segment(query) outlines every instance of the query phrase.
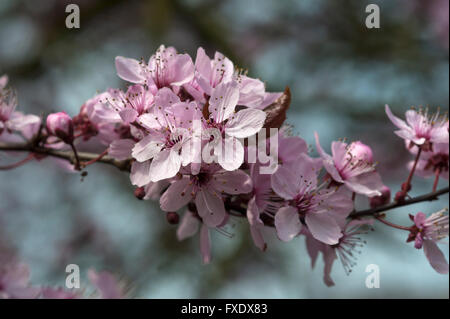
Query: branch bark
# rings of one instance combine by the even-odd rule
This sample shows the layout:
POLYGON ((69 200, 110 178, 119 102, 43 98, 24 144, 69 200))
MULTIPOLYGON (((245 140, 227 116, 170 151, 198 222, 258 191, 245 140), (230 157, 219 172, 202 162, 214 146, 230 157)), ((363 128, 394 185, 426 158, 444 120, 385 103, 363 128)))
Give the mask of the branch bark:
MULTIPOLYGON (((74 153, 71 151, 65 151, 46 148, 39 147, 35 147, 31 145, 27 144, 8 144, 0 142, 0 151, 27 152, 43 155, 54 157, 66 160, 73 164, 75 164, 76 159, 74 153)), ((94 153, 82 152, 78 152, 78 157, 81 162, 88 162, 93 160, 98 159, 97 161, 102 163, 114 166, 119 169, 125 171, 129 171, 130 167, 130 161, 119 161, 109 156, 104 156, 98 160, 99 154, 94 153)))
MULTIPOLYGON (((396 208, 407 206, 421 202, 437 200, 440 196, 449 192, 449 187, 446 187, 439 190, 426 194, 398 202, 394 202, 378 207, 370 209, 358 211, 351 213, 349 217, 351 218, 355 218, 367 216, 374 216, 380 213, 395 209, 396 208)), ((55 157, 67 160, 73 164, 75 163, 75 157, 73 151, 64 151, 32 146, 28 144, 8 144, 0 142, 0 151, 5 151, 28 152, 55 157)), ((99 154, 83 152, 78 152, 79 159, 83 162, 88 162, 97 159, 97 161, 106 164, 111 165, 123 171, 129 171, 130 167, 130 160, 122 161, 116 160, 109 156, 104 156, 99 159, 99 154)), ((242 214, 244 218, 246 215, 246 209, 242 207, 237 207, 226 207, 242 214)))

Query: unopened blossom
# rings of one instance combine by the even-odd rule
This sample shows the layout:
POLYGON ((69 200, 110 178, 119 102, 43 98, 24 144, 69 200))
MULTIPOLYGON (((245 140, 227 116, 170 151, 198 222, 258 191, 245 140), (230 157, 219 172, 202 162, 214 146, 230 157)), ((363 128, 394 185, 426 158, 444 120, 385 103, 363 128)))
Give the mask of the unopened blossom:
POLYGON ((164 88, 159 91, 155 98, 155 109, 152 113, 147 113, 141 116, 138 121, 141 126, 148 130, 147 134, 133 147, 131 155, 137 160, 133 165, 131 177, 132 183, 137 186, 144 186, 150 182, 154 182, 173 177, 177 174, 181 167, 189 164, 193 161, 196 151, 200 152, 194 147, 192 138, 194 121, 200 121, 201 113, 195 102, 188 103, 182 102, 169 88, 164 88))
MULTIPOLYGON (((206 225, 210 227, 216 227, 223 223, 227 216, 222 195, 236 195, 249 193, 252 189, 252 182, 249 176, 242 170, 228 171, 221 169, 219 165, 215 164, 208 165, 204 164, 199 173, 195 175, 192 174, 186 175, 181 174, 180 178, 175 179, 160 199, 161 210, 168 212, 176 211, 193 201, 195 203, 198 214, 206 225)), ((186 170, 186 173, 190 170, 186 170)))
POLYGON ((210 263, 211 259, 211 243, 209 231, 208 227, 205 224, 201 223, 200 218, 193 212, 187 209, 180 223, 177 230, 177 238, 181 241, 188 238, 194 236, 198 232, 200 227, 200 251, 202 256, 202 260, 204 264, 210 263))
POLYGON ((345 272, 347 275, 351 273, 352 269, 356 264, 357 255, 361 253, 360 249, 367 243, 361 236, 367 234, 367 226, 372 225, 373 223, 373 219, 363 219, 361 220, 352 220, 342 225, 343 230, 343 234, 338 243, 333 245, 328 245, 315 239, 307 229, 303 228, 302 233, 306 238, 306 245, 307 251, 311 259, 311 266, 314 268, 319 253, 322 253, 324 264, 324 283, 328 286, 334 286, 334 282, 331 277, 331 271, 335 260, 339 259, 341 262, 345 272))
POLYGON ((375 168, 372 151, 370 147, 358 141, 350 144, 340 141, 333 141, 331 147, 332 155, 327 154, 321 147, 317 133, 315 133, 317 150, 323 161, 323 165, 326 170, 333 181, 339 185, 344 185, 353 192, 370 197, 382 195, 380 191, 384 186, 378 173, 375 168))
POLYGON ((206 119, 205 124, 206 129, 210 134, 213 139, 211 142, 214 147, 214 154, 217 158, 218 163, 225 169, 231 171, 239 168, 242 164, 244 160, 244 147, 239 139, 247 138, 259 132, 263 126, 266 116, 265 112, 255 109, 247 108, 236 112, 236 108, 239 98, 239 91, 238 84, 234 81, 224 84, 222 83, 213 89, 209 101, 209 119, 206 119))
POLYGON ((272 187, 276 193, 287 201, 287 206, 280 208, 275 216, 275 225, 277 232, 279 238, 284 241, 289 241, 300 234, 303 222, 306 225, 314 238, 327 244, 336 244, 342 236, 340 224, 348 215, 353 209, 353 203, 349 194, 343 187, 338 189, 335 187, 327 188, 326 183, 318 185, 318 171, 315 167, 314 161, 304 154, 297 166, 294 166, 289 169, 290 173, 282 174, 283 178, 276 177, 272 179, 272 187))
POLYGON ((0 265, 0 299, 31 299, 36 297, 39 293, 39 289, 31 286, 29 281, 30 277, 30 273, 28 265, 21 263, 14 263, 9 263, 0 265))
POLYGON ((411 142, 416 145, 420 146, 426 150, 431 149, 434 143, 449 143, 448 118, 445 116, 441 116, 437 113, 433 115, 429 115, 427 109, 423 110, 408 110, 405 115, 406 119, 406 122, 393 115, 388 105, 386 105, 385 110, 387 115, 392 122, 398 129, 395 133, 400 137, 411 142))
POLYGON ((74 136, 74 131, 72 119, 67 113, 63 112, 59 112, 57 113, 53 113, 47 116, 47 122, 46 120, 47 128, 48 132, 53 135, 58 137, 65 142, 69 144, 73 142, 74 136))
POLYGON ((194 65, 191 57, 187 54, 178 54, 174 48, 161 45, 158 49, 155 54, 150 57, 148 64, 143 61, 139 61, 134 59, 117 56, 115 62, 118 76, 129 82, 139 84, 145 84, 154 91, 164 87, 176 86, 180 86, 191 81, 194 76, 194 65))
POLYGON ((388 186, 384 186, 380 189, 381 195, 372 197, 369 199, 370 203, 370 207, 373 208, 385 205, 389 203, 391 199, 391 192, 389 187, 388 186))
POLYGON ((449 216, 445 214, 446 210, 444 210, 434 213, 427 217, 423 212, 419 212, 414 216, 410 216, 414 223, 412 227, 407 242, 414 241, 414 247, 418 249, 423 248, 426 257, 433 268, 440 274, 447 274, 449 270, 449 266, 442 251, 438 248, 437 243, 440 243, 442 239, 448 237, 449 233, 449 216))

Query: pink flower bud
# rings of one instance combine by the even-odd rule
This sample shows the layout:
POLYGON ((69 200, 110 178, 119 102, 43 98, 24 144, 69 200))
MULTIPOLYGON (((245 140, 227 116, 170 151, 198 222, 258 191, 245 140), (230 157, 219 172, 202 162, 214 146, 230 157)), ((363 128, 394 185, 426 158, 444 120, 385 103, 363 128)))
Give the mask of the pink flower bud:
POLYGON ((389 187, 385 186, 383 186, 380 191, 381 193, 381 195, 379 196, 375 196, 371 198, 370 199, 370 207, 373 208, 388 204, 390 202, 391 196, 391 192, 389 187))
POLYGON ((175 225, 179 223, 179 215, 175 212, 170 212, 166 213, 166 218, 169 224, 175 225))
POLYGON ((73 122, 71 117, 67 113, 63 112, 59 112, 57 113, 53 113, 48 115, 46 123, 48 132, 52 135, 56 136, 63 140, 64 142, 69 144, 72 143, 74 138, 73 133, 73 122))
POLYGON ((145 188, 143 187, 139 187, 135 189, 134 192, 135 197, 140 200, 143 200, 146 194, 145 192, 145 188))
POLYGON ((349 153, 353 156, 354 160, 360 160, 369 163, 373 163, 373 154, 371 148, 367 145, 359 141, 358 141, 351 143, 349 149, 349 153))

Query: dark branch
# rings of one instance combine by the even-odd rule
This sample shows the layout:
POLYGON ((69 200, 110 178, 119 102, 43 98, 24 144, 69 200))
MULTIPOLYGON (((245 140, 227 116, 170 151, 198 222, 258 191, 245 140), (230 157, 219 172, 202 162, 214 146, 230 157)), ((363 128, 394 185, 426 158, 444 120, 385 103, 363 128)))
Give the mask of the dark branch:
MULTIPOLYGON (((31 145, 25 144, 8 144, 0 142, 0 151, 28 152, 37 154, 50 156, 66 160, 73 164, 75 164, 76 159, 74 153, 71 151, 67 151, 57 150, 39 147, 35 147, 31 145)), ((97 159, 97 162, 99 162, 111 165, 117 167, 118 169, 128 171, 130 167, 130 161, 119 161, 109 156, 104 156, 99 159, 99 154, 83 152, 78 152, 78 157, 81 162, 87 162, 92 161, 97 159)))
MULTIPOLYGON (((370 209, 358 211, 351 213, 349 217, 354 218, 377 215, 377 214, 397 208, 414 204, 421 202, 437 200, 439 196, 449 193, 449 187, 445 187, 445 188, 423 195, 399 202, 395 202, 382 206, 370 209)), ((73 164, 75 163, 75 157, 73 151, 66 151, 56 150, 39 147, 33 147, 32 145, 24 144, 8 144, 0 142, 0 151, 15 151, 28 152, 61 158, 67 160, 73 164)), ((130 161, 119 161, 107 156, 100 157, 99 154, 80 152, 78 154, 80 161, 85 162, 96 161, 114 166, 121 170, 129 171, 130 167, 130 161)), ((244 217, 246 216, 246 209, 245 207, 227 204, 227 209, 235 211, 239 213, 244 217)))

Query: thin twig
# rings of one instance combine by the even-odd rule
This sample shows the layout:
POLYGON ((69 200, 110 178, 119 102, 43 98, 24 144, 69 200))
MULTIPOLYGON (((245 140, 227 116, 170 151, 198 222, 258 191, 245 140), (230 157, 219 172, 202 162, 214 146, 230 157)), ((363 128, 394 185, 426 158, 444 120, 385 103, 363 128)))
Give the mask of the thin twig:
MULTIPOLYGON (((28 152, 50 156, 59 158, 64 159, 68 161, 73 164, 75 164, 76 160, 74 153, 71 151, 65 151, 32 146, 27 144, 8 144, 0 142, 0 151, 28 152)), ((119 161, 109 156, 104 156, 99 159, 98 160, 99 154, 94 153, 82 152, 78 152, 78 157, 80 161, 87 162, 97 159, 97 162, 108 164, 116 167, 121 170, 128 171, 130 165, 130 161, 119 161)))

